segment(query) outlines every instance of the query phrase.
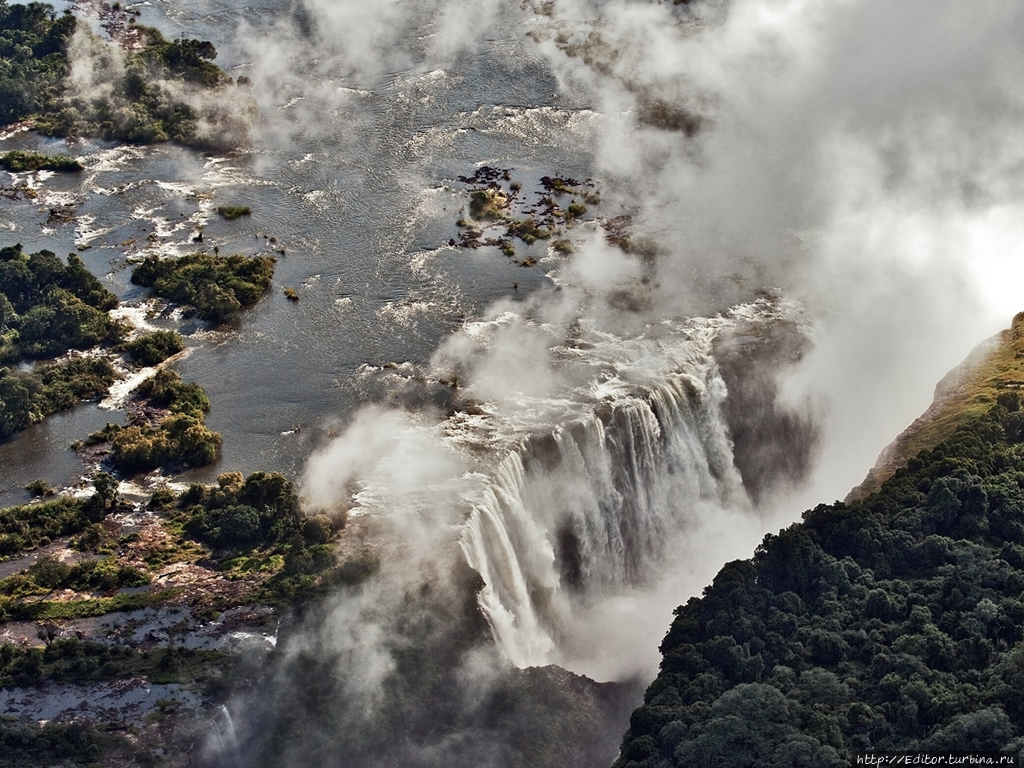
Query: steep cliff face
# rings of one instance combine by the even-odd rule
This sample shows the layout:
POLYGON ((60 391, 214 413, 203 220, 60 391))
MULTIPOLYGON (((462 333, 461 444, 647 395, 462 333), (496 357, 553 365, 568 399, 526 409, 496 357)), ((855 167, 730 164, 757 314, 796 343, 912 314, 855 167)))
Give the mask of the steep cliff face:
POLYGON ((961 364, 949 372, 936 386, 933 402, 927 410, 883 450, 862 483, 851 491, 847 501, 862 499, 879 489, 884 481, 916 455, 935 446, 950 435, 965 417, 982 413, 996 402, 1000 393, 1024 387, 1024 312, 1014 317, 1011 327, 980 343, 961 364))
POLYGON ((1010 328, 942 381, 934 408, 894 443, 877 489, 843 504, 821 505, 805 513, 801 522, 765 539, 750 560, 727 563, 701 597, 680 606, 662 646, 662 669, 631 718, 616 768, 723 765, 738 766, 845 766, 855 750, 1020 750, 1024 744, 1024 600, 1024 414, 1019 393, 1023 315, 1010 328))

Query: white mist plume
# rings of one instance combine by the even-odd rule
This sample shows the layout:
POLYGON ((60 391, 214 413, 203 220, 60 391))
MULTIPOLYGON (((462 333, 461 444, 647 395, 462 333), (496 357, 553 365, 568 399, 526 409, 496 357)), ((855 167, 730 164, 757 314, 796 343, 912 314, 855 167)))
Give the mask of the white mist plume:
MULTIPOLYGON (((69 106, 61 116, 62 120, 88 118, 98 124, 109 121, 112 133, 130 134, 133 128, 146 128, 149 121, 125 93, 125 75, 130 63, 127 53, 118 45, 95 35, 83 24, 79 24, 68 46, 70 73, 65 100, 69 106)), ((253 114, 253 102, 248 90, 233 87, 203 88, 176 79, 166 79, 143 66, 138 70, 147 87, 156 89, 156 100, 161 111, 167 112, 174 105, 185 105, 192 110, 194 117, 194 140, 210 146, 237 147, 245 141, 253 114)))
POLYGON ((119 49, 92 33, 82 26, 78 26, 69 44, 70 80, 73 92, 81 98, 94 99, 106 99, 112 97, 116 85, 124 75, 124 61, 119 49))
MULTIPOLYGON (((766 283, 803 302, 814 322, 814 347, 786 382, 791 404, 816 403, 824 416, 825 452, 808 503, 842 495, 862 477, 883 445, 925 407, 933 384, 981 338, 1006 325, 1019 306, 1023 154, 1015 133, 1024 95, 1021 10, 1009 2, 969 8, 950 2, 884 4, 875 0, 742 0, 713 6, 555 0, 531 28, 566 88, 584 89, 602 113, 594 166, 608 197, 632 208, 637 232, 655 234, 663 251, 649 264, 591 241, 558 276, 559 286, 522 304, 499 304, 444 343, 432 362, 435 377, 455 373, 471 407, 453 416, 363 412, 344 436, 310 461, 304 489, 322 503, 349 498, 360 512, 387 519, 414 567, 384 572, 367 606, 398 605, 412 581, 428 572, 432 548, 447 549, 463 534, 462 545, 491 588, 483 596, 495 633, 519 664, 556 662, 609 679, 652 670, 670 609, 706 584, 724 560, 748 555, 765 530, 796 518, 800 505, 751 511, 730 463, 728 435, 713 433, 723 391, 712 344, 683 345, 681 329, 699 340, 708 326, 682 317, 717 312, 766 283), (652 481, 633 490, 687 502, 674 527, 656 528, 663 550, 647 550, 658 573, 611 585, 591 570, 594 588, 571 590, 560 547, 586 560, 587 548, 558 537, 567 519, 584 529, 598 500, 617 498, 597 471, 604 420, 584 418, 611 404, 639 419, 667 380, 682 389, 693 388, 670 402, 694 405, 671 460, 689 457, 690 484, 652 481), (636 313, 617 310, 605 299, 623 288, 646 294, 636 313)), ((344 103, 337 91, 407 67, 445 66, 507 10, 436 2, 422 8, 394 2, 369 11, 348 3, 306 3, 310 30, 299 36, 290 27, 259 58, 268 82, 318 100, 307 115, 344 103), (420 11, 474 28, 466 38, 446 26, 408 43, 420 11), (334 73, 336 81, 310 79, 304 66, 334 73)), ((589 542, 614 552, 615 532, 592 527, 589 542)), ((370 613, 339 610, 340 621, 371 621, 370 613)), ((341 632, 323 641, 347 649, 353 638, 341 632)), ((607 558, 623 574, 634 564, 607 558)), ((390 669, 384 657, 370 668, 390 669)))
MULTIPOLYGON (((458 456, 447 450, 432 438, 432 426, 419 424, 403 413, 368 407, 358 414, 343 436, 312 457, 307 469, 305 490, 310 502, 315 506, 329 507, 339 501, 358 501, 359 488, 369 486, 385 489, 397 499, 411 499, 421 495, 429 498, 448 482, 462 474, 464 468, 458 456)), ((404 509, 400 504, 393 512, 404 509)))
POLYGON ((503 4, 497 0, 431 0, 417 4, 395 0, 370 4, 356 0, 303 0, 295 4, 291 14, 277 20, 270 29, 259 29, 244 21, 239 30, 243 54, 251 60, 246 73, 253 78, 261 113, 274 116, 263 121, 264 138, 278 135, 283 142, 296 134, 311 135, 343 128, 356 145, 373 133, 372 116, 362 114, 361 100, 367 89, 378 88, 382 82, 412 80, 431 71, 444 71, 462 51, 472 50, 502 12, 503 4), (339 114, 345 118, 339 123, 335 119, 339 114))
POLYGON ((705 26, 689 11, 632 2, 555 4, 556 30, 584 19, 583 28, 559 47, 554 36, 545 46, 566 82, 580 83, 587 55, 571 48, 595 31, 602 40, 587 50, 607 76, 590 77, 606 107, 617 111, 618 129, 605 132, 597 157, 599 175, 608 175, 637 199, 646 225, 661 236, 671 255, 658 264, 661 289, 657 311, 700 309, 702 300, 728 292, 714 284, 730 274, 749 285, 771 283, 809 304, 820 323, 816 347, 793 385, 795 398, 816 397, 826 414, 824 469, 807 501, 825 494, 842 496, 858 480, 882 446, 927 405, 932 385, 980 339, 1006 325, 1020 306, 1019 216, 1024 205, 1019 169, 1023 154, 1016 134, 1024 98, 1023 10, 1009 2, 969 8, 957 3, 804 2, 800 0, 736 0, 722 17, 705 26), (694 140, 633 123, 634 111, 652 97, 693 112, 706 122, 694 140))

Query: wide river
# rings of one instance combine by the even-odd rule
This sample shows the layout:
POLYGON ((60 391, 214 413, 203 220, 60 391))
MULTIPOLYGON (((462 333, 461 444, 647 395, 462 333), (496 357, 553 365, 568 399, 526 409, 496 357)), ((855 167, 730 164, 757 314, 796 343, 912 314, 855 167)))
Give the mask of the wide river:
MULTIPOLYGON (((72 178, 33 176, 37 200, 0 201, 0 236, 4 244, 22 243, 28 252, 45 248, 62 255, 78 250, 94 272, 127 303, 138 305, 146 292, 131 284, 129 260, 154 252, 173 254, 204 249, 279 256, 270 294, 231 324, 211 330, 172 316, 147 322, 186 333, 189 352, 175 367, 185 379, 201 383, 214 403, 207 422, 225 438, 221 460, 187 478, 209 481, 222 471, 279 470, 297 476, 311 450, 346 422, 361 403, 388 397, 375 372, 389 363, 427 362, 440 340, 498 297, 521 297, 546 280, 545 248, 537 246, 540 264, 525 269, 492 248, 460 249, 447 245, 469 193, 457 179, 484 164, 508 167, 527 193, 538 189, 538 177, 555 173, 580 178, 589 176, 589 136, 596 116, 559 86, 532 42, 512 23, 509 36, 487 37, 446 56, 443 69, 429 53, 411 52, 405 70, 354 71, 341 60, 335 73, 314 51, 297 49, 281 66, 290 75, 270 82, 257 57, 261 38, 276 39, 275 27, 289 16, 287 4, 218 3, 212 14, 207 3, 177 0, 136 4, 139 23, 159 28, 168 38, 183 36, 212 40, 219 51, 217 63, 233 75, 253 74, 260 110, 248 147, 223 156, 174 147, 113 147, 90 141, 67 143, 23 132, 0 139, 0 150, 34 148, 80 156, 87 171, 72 178), (213 210, 222 204, 249 204, 252 216, 224 222, 213 210), (50 208, 74 203, 76 222, 47 223, 50 208), (300 302, 287 301, 282 288, 297 288, 300 302), (191 242, 201 226, 203 244, 191 242)), ((0 448, 0 503, 24 499, 23 485, 37 477, 62 486, 80 477, 83 465, 67 446, 120 414, 87 404, 35 426, 0 448)))

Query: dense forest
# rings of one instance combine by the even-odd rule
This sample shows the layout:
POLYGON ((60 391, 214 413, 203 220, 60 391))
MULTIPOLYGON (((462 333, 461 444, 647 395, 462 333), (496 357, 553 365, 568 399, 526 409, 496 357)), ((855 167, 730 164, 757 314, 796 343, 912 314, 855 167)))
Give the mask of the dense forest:
POLYGON ((117 305, 117 299, 87 270, 78 255, 70 254, 66 263, 47 250, 25 255, 20 245, 0 249, 0 439, 4 439, 53 413, 69 408, 82 400, 104 395, 117 376, 106 359, 76 357, 26 370, 1 366, 28 360, 59 355, 69 350, 87 349, 102 343, 116 343, 122 339, 125 329, 110 318, 106 311, 117 305))
POLYGON ((671 766, 847 766, 850 753, 861 750, 1020 750, 1024 744, 1024 413, 1015 381, 1002 381, 996 401, 982 412, 969 414, 949 438, 911 460, 873 494, 855 502, 820 505, 804 514, 803 521, 764 539, 752 559, 727 563, 702 595, 681 606, 662 646, 662 669, 632 717, 615 768, 667 768, 671 766))
POLYGON ((117 299, 91 274, 77 255, 70 254, 66 264, 49 251, 44 250, 27 256, 19 245, 0 249, 0 363, 9 363, 21 360, 53 356, 71 349, 87 349, 100 343, 118 339, 123 330, 108 317, 107 311, 117 305, 117 299))
MULTIPOLYGON (((169 141, 196 146, 237 146, 244 138, 253 109, 250 98, 213 62, 218 52, 210 42, 191 39, 168 41, 156 29, 135 25, 129 16, 123 37, 131 53, 96 37, 68 11, 59 16, 50 5, 42 3, 12 4, 0 0, 0 125, 30 118, 37 129, 52 135, 71 137, 81 135, 141 144, 169 141), (91 73, 81 83, 72 76, 72 59, 80 71, 91 73), (202 97, 206 92, 218 94, 212 99, 202 97)), ((125 13, 117 3, 114 10, 125 13)))

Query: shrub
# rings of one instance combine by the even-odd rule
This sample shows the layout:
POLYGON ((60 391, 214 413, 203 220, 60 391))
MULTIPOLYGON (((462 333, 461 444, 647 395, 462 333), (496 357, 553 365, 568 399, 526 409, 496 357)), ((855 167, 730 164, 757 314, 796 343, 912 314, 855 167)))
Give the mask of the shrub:
POLYGON ((219 206, 217 209, 217 213, 227 220, 232 220, 243 216, 247 216, 251 215, 251 210, 249 206, 219 206))
POLYGON ((135 391, 135 396, 147 400, 151 406, 168 409, 176 413, 190 414, 199 417, 210 410, 210 402, 205 392, 198 384, 183 381, 175 371, 163 369, 141 383, 135 391))
POLYGON ((0 168, 13 172, 19 172, 45 170, 60 172, 78 172, 85 169, 77 159, 62 155, 47 155, 42 153, 14 150, 0 155, 0 168))
POLYGON ((172 331, 160 330, 137 338, 128 344, 127 351, 135 362, 143 366, 154 366, 171 356, 184 350, 184 343, 180 335, 172 331))
POLYGON ((507 197, 499 190, 489 188, 482 190, 476 190, 472 192, 470 197, 469 212, 471 217, 478 220, 497 219, 504 219, 504 210, 508 205, 507 197))
POLYGON ((24 487, 32 496, 36 497, 51 496, 55 494, 55 490, 47 483, 43 479, 38 479, 31 482, 24 487))

